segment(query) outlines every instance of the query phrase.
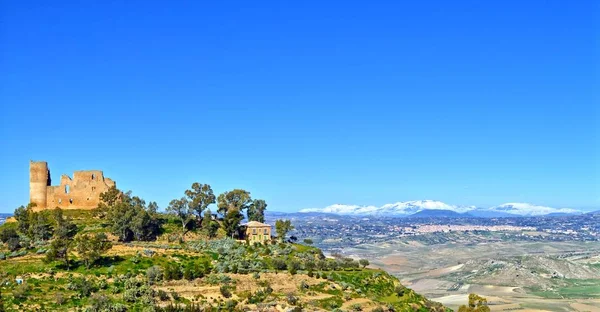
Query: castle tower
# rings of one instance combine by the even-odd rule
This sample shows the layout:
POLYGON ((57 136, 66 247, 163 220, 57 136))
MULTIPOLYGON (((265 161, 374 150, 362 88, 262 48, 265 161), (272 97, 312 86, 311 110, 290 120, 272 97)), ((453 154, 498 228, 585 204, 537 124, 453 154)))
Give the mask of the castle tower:
POLYGON ((50 173, 48 167, 47 162, 42 162, 30 161, 30 202, 34 203, 37 205, 36 209, 45 209, 47 205, 47 186, 51 186, 50 173))

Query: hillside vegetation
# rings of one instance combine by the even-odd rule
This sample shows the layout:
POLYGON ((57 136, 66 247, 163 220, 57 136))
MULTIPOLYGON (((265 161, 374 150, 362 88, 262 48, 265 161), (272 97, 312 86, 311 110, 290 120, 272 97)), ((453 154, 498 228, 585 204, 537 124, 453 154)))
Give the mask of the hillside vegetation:
POLYGON ((368 262, 339 257, 326 258, 320 250, 309 245, 297 244, 286 236, 292 225, 284 221, 277 222, 277 237, 262 244, 250 245, 243 240, 239 230, 243 210, 247 211, 249 220, 263 221, 266 202, 250 199, 249 192, 238 190, 219 195, 218 214, 211 214, 207 207, 217 200, 208 186, 195 183, 182 199, 174 200, 167 209, 168 214, 158 213, 156 205, 117 190, 102 195, 104 203, 94 210, 49 210, 35 213, 32 206, 19 208, 15 213, 16 221, 0 225, 0 311, 304 311, 447 311, 441 304, 430 301, 399 283, 397 279, 383 271, 366 268, 368 262))

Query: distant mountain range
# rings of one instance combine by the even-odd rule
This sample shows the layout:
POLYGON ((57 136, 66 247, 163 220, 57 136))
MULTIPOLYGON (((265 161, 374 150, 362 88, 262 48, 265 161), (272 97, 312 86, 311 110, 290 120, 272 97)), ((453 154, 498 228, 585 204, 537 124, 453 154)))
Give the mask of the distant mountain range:
POLYGON ((526 203, 508 203, 496 206, 485 208, 473 206, 459 206, 447 204, 443 202, 434 200, 420 200, 416 201, 399 202, 392 204, 387 204, 380 207, 374 206, 365 206, 336 204, 323 208, 315 208, 303 209, 299 212, 308 213, 327 213, 343 215, 368 215, 402 217, 481 217, 485 218, 508 217, 549 216, 555 216, 581 214, 582 212, 569 208, 556 208, 537 205, 526 203))

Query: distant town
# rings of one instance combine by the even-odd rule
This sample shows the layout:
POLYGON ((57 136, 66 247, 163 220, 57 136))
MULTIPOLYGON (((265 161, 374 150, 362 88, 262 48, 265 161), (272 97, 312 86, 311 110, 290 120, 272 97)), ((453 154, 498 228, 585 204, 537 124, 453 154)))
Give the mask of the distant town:
POLYGON ((449 232, 464 233, 472 232, 478 234, 488 232, 501 234, 503 239, 513 239, 531 241, 600 241, 600 212, 569 216, 549 216, 500 218, 396 218, 347 216, 313 213, 298 213, 290 214, 286 217, 291 219, 295 227, 293 234, 300 239, 309 238, 318 246, 326 250, 331 249, 350 247, 366 243, 378 243, 408 237, 428 239, 433 237, 428 234, 445 233, 438 239, 449 239, 449 232))

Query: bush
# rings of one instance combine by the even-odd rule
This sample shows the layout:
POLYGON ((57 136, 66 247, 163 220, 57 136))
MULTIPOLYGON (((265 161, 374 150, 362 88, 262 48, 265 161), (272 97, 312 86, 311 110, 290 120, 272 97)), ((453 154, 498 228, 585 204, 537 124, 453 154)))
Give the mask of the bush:
POLYGON ((397 285, 394 290, 395 294, 400 297, 402 297, 404 294, 407 288, 402 285, 397 285))
POLYGON ((288 293, 286 296, 286 300, 288 304, 293 305, 297 305, 299 299, 291 293, 288 293))
POLYGON ((162 280, 163 278, 163 271, 161 267, 156 265, 147 269, 146 274, 147 279, 149 284, 152 285, 162 280))
POLYGON ((177 280, 181 279, 183 275, 181 271, 181 269, 179 265, 174 263, 168 263, 164 266, 163 271, 163 275, 165 280, 177 280))
POLYGON ((67 289, 70 290, 78 292, 78 294, 82 297, 86 297, 90 296, 91 293, 96 291, 98 290, 96 286, 97 285, 94 285, 93 281, 84 277, 80 277, 82 278, 70 278, 70 279, 67 285, 67 289))
POLYGON ((161 301, 165 301, 169 300, 169 296, 168 293, 163 290, 158 290, 158 296, 161 301))
POLYGON ((57 305, 63 305, 66 301, 65 297, 64 296, 61 292, 57 292, 54 297, 57 305))
POLYGON ((232 294, 228 286, 224 285, 223 284, 220 288, 220 292, 222 296, 226 298, 230 298, 232 295, 232 294))
POLYGON ((21 243, 19 237, 11 237, 6 242, 10 251, 13 252, 21 248, 21 243))
POLYGON ((27 294, 29 290, 29 286, 26 284, 20 284, 22 285, 18 285, 12 292, 15 299, 19 300, 23 300, 27 298, 27 294))

